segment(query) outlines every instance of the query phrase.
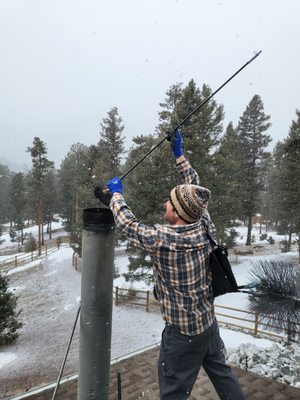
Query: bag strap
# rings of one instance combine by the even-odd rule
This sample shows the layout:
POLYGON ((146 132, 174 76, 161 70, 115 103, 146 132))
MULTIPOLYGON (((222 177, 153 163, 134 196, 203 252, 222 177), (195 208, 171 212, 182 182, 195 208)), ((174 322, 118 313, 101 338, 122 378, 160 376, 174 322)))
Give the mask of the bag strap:
POLYGON ((202 224, 206 233, 207 237, 208 237, 211 247, 213 248, 217 246, 218 246, 218 244, 212 237, 208 232, 208 230, 202 218, 202 224))

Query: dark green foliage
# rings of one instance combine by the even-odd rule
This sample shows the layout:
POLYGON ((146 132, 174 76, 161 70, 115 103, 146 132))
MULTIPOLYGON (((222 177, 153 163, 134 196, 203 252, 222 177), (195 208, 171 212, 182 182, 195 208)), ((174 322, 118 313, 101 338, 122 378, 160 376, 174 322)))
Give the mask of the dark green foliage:
POLYGON ((141 251, 133 250, 132 248, 128 252, 132 254, 129 256, 129 260, 128 273, 122 273, 126 281, 134 282, 135 281, 144 281, 147 285, 151 284, 154 280, 152 270, 152 262, 147 254, 141 251))
POLYGON ((26 194, 26 188, 24 180, 24 174, 22 173, 15 173, 17 174, 13 174, 11 181, 10 190, 9 194, 12 207, 14 212, 13 215, 13 219, 15 223, 18 219, 23 220, 24 218, 24 211, 26 207, 26 201, 27 203, 26 194))
POLYGON ((61 215, 64 220, 65 228, 70 234, 72 248, 77 254, 81 255, 82 237, 82 215, 83 209, 90 207, 98 206, 99 203, 93 194, 93 190, 94 182, 92 178, 92 169, 90 161, 90 155, 89 148, 83 144, 77 143, 78 144, 72 145, 70 151, 62 162, 59 172, 60 204, 61 215))
POLYGON ((12 210, 9 193, 11 181, 12 174, 8 167, 6 165, 0 164, 0 189, 1 187, 0 194, 0 224, 5 223, 11 220, 13 211, 12 210))
POLYGON ((221 138, 220 146, 215 155, 213 165, 212 167, 214 172, 211 186, 212 196, 209 207, 210 213, 217 229, 217 237, 220 244, 226 243, 227 246, 228 237, 227 230, 234 227, 234 220, 241 215, 241 209, 239 196, 240 176, 240 172, 241 164, 239 154, 239 138, 236 130, 231 122, 230 122, 222 139, 221 138))
POLYGON ((22 323, 18 319, 20 312, 16 312, 17 300, 17 296, 10 292, 8 288, 8 278, 0 273, 0 345, 3 345, 11 343, 17 339, 18 335, 17 330, 22 327, 22 323))
POLYGON ((122 123, 122 118, 119 116, 117 107, 113 107, 107 114, 107 116, 100 125, 101 126, 100 137, 97 148, 92 151, 97 152, 93 169, 95 175, 96 175, 99 182, 105 183, 112 178, 120 175, 122 155, 124 154, 124 138, 122 134, 124 127, 122 123))
MULTIPOLYGON (((153 224, 159 222, 163 222, 164 206, 164 201, 169 195, 170 190, 176 181, 175 177, 174 164, 168 142, 166 141, 158 151, 154 152, 147 158, 143 164, 138 166, 132 173, 127 176, 124 182, 124 194, 127 201, 137 217, 147 224, 153 224)), ((133 139, 135 145, 130 150, 125 168, 128 169, 134 164, 156 144, 158 140, 151 136, 140 136, 133 139)))
POLYGON ((24 176, 22 173, 17 173, 12 176, 10 188, 10 199, 12 210, 13 222, 15 222, 15 228, 18 232, 18 238, 19 244, 23 244, 24 235, 23 234, 24 225, 24 221, 26 213, 27 193, 24 176))
MULTIPOLYGON (((164 222, 164 205, 169 196, 170 190, 179 183, 170 143, 166 140, 145 159, 132 173, 127 176, 124 182, 124 194, 129 206, 133 209, 135 215, 146 224, 151 225, 164 222)), ((217 105, 215 101, 210 101, 182 127, 182 131, 184 143, 184 153, 203 179, 202 185, 212 185, 213 177, 212 165, 213 161, 213 153, 219 141, 219 136, 222 130, 223 107, 217 105)), ((203 85, 201 90, 197 88, 195 83, 192 79, 184 89, 181 84, 174 85, 167 92, 165 101, 159 105, 163 108, 159 113, 160 119, 160 124, 154 135, 142 135, 135 137, 127 158, 125 169, 127 171, 164 138, 169 130, 175 126, 212 93, 208 86, 203 85)), ((146 260, 142 254, 136 259, 131 258, 129 269, 133 271, 140 267, 138 273, 148 279, 148 270, 152 264, 146 260)), ((132 271, 127 277, 133 277, 132 271)), ((134 273, 135 279, 138 274, 134 273)))
POLYGON ((17 233, 15 228, 11 227, 9 231, 9 234, 11 242, 14 242, 12 243, 16 242, 17 238, 17 233))
POLYGON ((236 239, 238 236, 238 232, 235 231, 234 228, 230 228, 232 229, 229 229, 229 233, 227 232, 223 239, 222 244, 223 244, 229 249, 233 247, 238 243, 236 243, 236 239))
MULTIPOLYGON (((288 247, 291 247, 291 241, 292 233, 295 232, 299 235, 300 229, 300 188, 299 182, 300 170, 300 113, 297 109, 296 114, 296 120, 292 122, 288 137, 282 142, 278 142, 274 150, 273 157, 273 167, 269 177, 268 194, 270 201, 270 209, 273 210, 272 215, 273 219, 278 223, 278 232, 288 235, 288 247)), ((299 249, 299 261, 300 259, 300 247, 299 249)))
POLYGON ((54 163, 48 160, 47 155, 47 149, 45 144, 39 137, 35 137, 33 142, 33 146, 27 148, 27 152, 29 152, 32 158, 32 162, 33 166, 32 171, 32 180, 31 184, 38 190, 41 190, 45 181, 46 176, 49 171, 53 167, 54 163))
POLYGON ((31 252, 36 250, 37 248, 37 242, 36 240, 31 233, 27 235, 26 234, 25 244, 24 248, 26 252, 31 252))
POLYGON ((47 182, 47 177, 54 166, 53 162, 48 160, 47 155, 47 150, 46 145, 39 137, 35 137, 33 142, 33 146, 27 148, 27 152, 29 152, 32 158, 32 167, 30 175, 28 182, 31 192, 30 196, 34 203, 34 208, 36 216, 36 220, 39 228, 38 241, 38 247, 41 252, 41 246, 43 243, 43 227, 44 219, 45 197, 47 182))
POLYGON ((270 116, 265 114, 263 104, 260 96, 255 95, 250 102, 242 116, 240 118, 238 126, 238 130, 240 142, 239 150, 240 154, 241 169, 239 194, 241 202, 241 206, 243 214, 248 220, 247 245, 251 245, 252 218, 256 212, 260 212, 260 192, 264 190, 265 160, 270 157, 270 153, 265 150, 271 140, 270 136, 264 134, 270 126, 270 116))
POLYGON ((55 218, 54 216, 59 210, 59 195, 58 174, 56 170, 52 169, 47 173, 45 178, 44 193, 44 197, 43 220, 47 225, 47 232, 49 235, 50 240, 51 238, 51 225, 55 218))
POLYGON ((297 294, 296 279, 297 275, 295 266, 293 264, 281 261, 257 261, 253 266, 251 273, 251 283, 254 287, 249 295, 250 307, 251 311, 258 312, 264 319, 268 323, 275 326, 278 331, 285 329, 291 337, 300 332, 300 299, 297 294))
MULTIPOLYGON (((212 167, 214 160, 213 154, 219 142, 222 131, 222 123, 224 116, 223 105, 217 105, 216 100, 210 100, 196 113, 185 124, 181 129, 183 133, 184 143, 184 151, 186 156, 191 162, 193 166, 198 172, 203 186, 210 187, 213 179, 213 172, 212 167)), ((203 84, 201 89, 197 88, 195 81, 191 80, 186 87, 182 88, 181 84, 173 85, 168 92, 165 102, 160 104, 163 109, 159 114, 161 123, 159 127, 161 134, 165 135, 169 128, 175 126, 208 97, 211 95, 212 91, 208 85, 203 84)))

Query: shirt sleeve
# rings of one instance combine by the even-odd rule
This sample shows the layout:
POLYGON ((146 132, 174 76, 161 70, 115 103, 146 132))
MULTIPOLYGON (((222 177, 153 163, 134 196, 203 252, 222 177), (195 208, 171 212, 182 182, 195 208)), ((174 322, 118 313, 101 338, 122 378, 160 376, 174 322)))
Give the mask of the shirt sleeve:
POLYGON ((176 168, 179 175, 179 178, 180 184, 192 184, 199 185, 200 181, 198 173, 192 168, 190 162, 187 160, 185 160, 180 163, 176 164, 176 168))
POLYGON ((110 208, 113 213, 117 226, 124 232, 127 238, 132 244, 140 249, 145 251, 151 254, 154 250, 157 240, 157 231, 154 227, 150 227, 145 225, 135 217, 130 208, 126 204, 123 196, 119 193, 115 193, 112 198, 110 204, 110 208))

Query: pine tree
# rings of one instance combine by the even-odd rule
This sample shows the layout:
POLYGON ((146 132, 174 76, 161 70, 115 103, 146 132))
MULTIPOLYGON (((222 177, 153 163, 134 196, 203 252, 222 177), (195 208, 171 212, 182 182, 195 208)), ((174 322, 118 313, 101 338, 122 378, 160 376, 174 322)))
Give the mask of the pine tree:
POLYGON ((296 110, 297 119, 293 121, 290 128, 288 137, 283 141, 278 143, 274 152, 274 167, 270 176, 270 182, 269 189, 271 201, 271 208, 276 211, 275 217, 279 223, 280 233, 287 233, 289 237, 287 247, 290 248, 291 244, 292 233, 295 232, 299 235, 300 229, 300 190, 299 186, 300 166, 300 112, 296 110))
POLYGON ((229 240, 233 234, 234 221, 240 213, 239 182, 239 175, 241 167, 239 157, 239 137, 236 129, 230 121, 227 127, 225 134, 221 140, 220 146, 215 155, 213 167, 213 182, 210 188, 212 192, 212 197, 210 201, 210 213, 217 229, 217 238, 219 243, 229 245, 229 240))
MULTIPOLYGON (((183 134, 185 154, 199 174, 203 186, 210 187, 213 179, 212 165, 214 161, 213 155, 219 142, 222 131, 222 122, 224 118, 223 105, 218 105, 215 100, 211 99, 183 125, 181 129, 183 134)), ((164 103, 159 104, 164 108, 159 114, 160 116, 161 124, 159 128, 161 135, 166 135, 166 130, 177 125, 201 103, 213 93, 208 85, 203 84, 201 90, 197 87, 193 78, 186 87, 182 88, 182 85, 174 85, 167 93, 167 97, 164 103)))
POLYGON ((58 203, 59 199, 58 188, 58 176, 57 172, 54 168, 47 172, 45 179, 46 183, 44 190, 44 216, 43 220, 47 223, 47 232, 49 235, 50 240, 52 236, 52 221, 54 220, 54 216, 58 211, 58 203))
POLYGON ((265 216, 270 222, 275 223, 277 227, 279 222, 282 218, 282 212, 280 203, 280 199, 282 195, 284 196, 281 185, 280 175, 282 172, 282 164, 284 151, 283 150, 283 142, 277 142, 273 150, 271 162, 267 177, 266 198, 266 205, 265 216))
MULTIPOLYGON (((159 148, 154 151, 127 177, 124 183, 124 193, 129 205, 133 209, 136 216, 148 225, 164 222, 164 204, 169 195, 170 191, 178 182, 178 177, 175 167, 175 161, 168 141, 164 141, 159 148)), ((163 109, 159 112, 160 123, 154 135, 141 135, 133 139, 134 144, 129 151, 125 167, 126 171, 146 154, 162 139, 166 137, 167 133, 181 121, 205 99, 212 93, 209 87, 203 84, 202 90, 197 88, 195 83, 192 79, 184 89, 181 84, 174 85, 167 91, 165 101, 159 105, 163 109)), ((199 113, 194 115, 182 129, 184 141, 184 153, 191 161, 193 166, 197 168, 207 184, 212 181, 211 160, 211 155, 219 141, 219 136, 222 130, 223 107, 217 105, 214 101, 210 101, 199 113)), ((139 253, 129 266, 129 270, 134 271, 143 267, 143 275, 149 265, 144 253, 139 253)), ((130 276, 138 276, 132 272, 130 276)))
POLYGON ((36 218, 38 226, 38 245, 39 255, 41 252, 41 247, 43 243, 43 219, 44 201, 45 179, 47 174, 54 164, 53 162, 47 159, 47 149, 45 144, 39 137, 35 137, 33 141, 33 146, 27 148, 27 152, 31 153, 33 167, 32 168, 31 180, 30 184, 34 192, 35 196, 36 218))
POLYGON ((13 210, 13 221, 15 222, 18 232, 20 232, 19 244, 23 245, 24 238, 23 234, 24 222, 26 206, 27 199, 26 198, 26 190, 24 182, 24 173, 17 173, 12 176, 10 191, 10 198, 11 206, 13 210))
POLYGON ((124 137, 121 135, 124 129, 124 125, 122 125, 122 118, 119 116, 117 107, 113 107, 107 114, 107 116, 100 125, 101 126, 100 137, 98 148, 97 160, 93 170, 99 181, 104 183, 113 177, 120 176, 122 156, 124 153, 124 137))
MULTIPOLYGON (((297 119, 292 122, 289 132, 288 138, 286 139, 284 144, 286 157, 285 158, 286 162, 286 166, 288 186, 288 195, 285 203, 286 209, 290 210, 290 211, 293 216, 290 222, 290 237, 289 239, 291 243, 291 232, 297 232, 299 239, 300 235, 300 187, 299 183, 300 171, 300 111, 296 110, 297 119)), ((300 242, 299 245, 299 262, 300 260, 300 242)))
POLYGON ((18 319, 20 312, 16 312, 17 301, 17 297, 9 290, 8 285, 8 278, 0 273, 0 345, 9 344, 16 340, 18 336, 17 330, 22 327, 22 323, 18 319))
POLYGON ((59 172, 60 204, 60 213, 65 221, 65 230, 71 234, 71 244, 73 249, 77 254, 81 255, 82 245, 82 212, 84 208, 92 207, 98 205, 98 203, 93 194, 93 187, 95 184, 92 178, 92 166, 90 150, 87 146, 78 143, 71 146, 70 150, 65 158, 62 162, 59 172))
POLYGON ((245 111, 239 120, 238 129, 240 141, 240 158, 241 162, 240 193, 243 197, 243 213, 248 221, 247 239, 246 244, 251 245, 252 240, 251 236, 252 228, 252 216, 261 209, 258 203, 259 193, 263 188, 262 175, 263 163, 266 158, 270 156, 270 153, 266 152, 265 149, 271 140, 270 136, 265 133, 270 126, 270 116, 265 114, 263 104, 260 96, 255 95, 250 102, 245 111))
POLYGON ((13 211, 11 207, 11 204, 9 200, 9 191, 12 174, 7 165, 0 164, 0 189, 1 187, 0 194, 0 224, 5 223, 12 220, 13 211))

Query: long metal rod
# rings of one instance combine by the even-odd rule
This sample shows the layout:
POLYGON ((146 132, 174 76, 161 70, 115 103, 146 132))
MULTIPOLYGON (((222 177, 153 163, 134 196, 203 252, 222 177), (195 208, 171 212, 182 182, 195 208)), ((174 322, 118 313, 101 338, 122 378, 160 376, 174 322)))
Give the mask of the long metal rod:
POLYGON ((78 319, 80 313, 81 305, 79 305, 76 316, 72 331, 70 339, 68 345, 66 353, 62 364, 61 367, 59 375, 54 392, 53 393, 52 400, 54 400, 56 396, 57 392, 61 379, 65 365, 70 348, 74 334, 76 326, 78 319))
POLYGON ((159 142, 132 167, 124 174, 122 175, 120 179, 122 180, 130 173, 147 157, 158 147, 171 135, 176 132, 177 129, 186 122, 202 107, 217 93, 226 85, 238 74, 248 65, 261 54, 262 50, 258 52, 228 79, 215 91, 209 96, 199 105, 188 115, 176 126, 159 142))

